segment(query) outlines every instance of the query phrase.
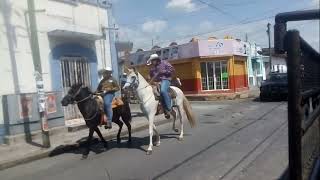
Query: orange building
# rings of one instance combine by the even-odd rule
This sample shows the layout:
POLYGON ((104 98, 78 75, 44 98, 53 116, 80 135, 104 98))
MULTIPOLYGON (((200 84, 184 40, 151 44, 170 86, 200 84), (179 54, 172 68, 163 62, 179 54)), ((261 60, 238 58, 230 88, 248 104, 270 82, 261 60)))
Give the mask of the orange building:
POLYGON ((182 84, 182 89, 185 94, 201 94, 224 93, 233 93, 248 90, 247 59, 246 44, 240 41, 229 39, 215 40, 202 40, 181 45, 158 49, 151 51, 141 51, 131 55, 130 59, 142 75, 147 76, 150 68, 144 64, 152 52, 153 53, 157 53, 163 60, 167 60, 175 67, 177 75, 180 79, 182 84))

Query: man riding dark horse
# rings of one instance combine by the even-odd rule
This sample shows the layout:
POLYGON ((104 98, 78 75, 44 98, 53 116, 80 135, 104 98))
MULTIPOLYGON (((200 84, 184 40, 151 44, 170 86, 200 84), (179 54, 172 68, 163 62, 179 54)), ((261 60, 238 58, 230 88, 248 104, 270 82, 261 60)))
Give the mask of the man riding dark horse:
POLYGON ((107 116, 107 121, 105 127, 107 129, 111 129, 112 127, 112 119, 113 113, 112 106, 112 102, 115 96, 115 92, 119 91, 120 90, 119 86, 117 82, 112 76, 112 71, 111 67, 106 67, 106 68, 99 71, 99 76, 100 74, 103 78, 100 82, 97 89, 98 92, 103 92, 104 96, 103 95, 104 103, 104 110, 107 116))
POLYGON ((171 84, 172 76, 175 71, 174 67, 168 62, 160 59, 160 57, 156 54, 152 54, 148 60, 146 65, 153 65, 150 69, 149 75, 151 79, 150 82, 151 85, 155 85, 156 83, 160 83, 160 96, 161 96, 160 100, 164 110, 165 116, 168 120, 170 117, 170 113, 172 110, 172 105, 171 98, 169 94, 169 89, 171 84))

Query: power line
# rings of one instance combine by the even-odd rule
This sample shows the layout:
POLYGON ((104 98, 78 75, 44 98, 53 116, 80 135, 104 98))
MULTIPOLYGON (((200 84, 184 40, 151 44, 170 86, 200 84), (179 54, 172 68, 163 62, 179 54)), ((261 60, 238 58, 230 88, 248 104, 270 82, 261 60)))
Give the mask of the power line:
POLYGON ((228 13, 221 9, 211 3, 208 3, 204 1, 200 0, 195 0, 197 1, 208 6, 209 7, 218 11, 222 14, 223 14, 230 17, 234 19, 236 19, 238 18, 232 15, 233 14, 228 13))
MULTIPOLYGON (((173 41, 180 40, 193 36, 199 36, 211 33, 216 32, 223 30, 226 30, 232 28, 234 26, 239 25, 243 25, 252 23, 257 22, 268 19, 275 17, 276 16, 268 16, 270 17, 266 17, 253 20, 237 23, 229 24, 223 27, 212 31, 213 30, 209 31, 200 33, 192 34, 190 34, 184 35, 174 39, 166 40, 158 42, 158 44, 164 44, 162 43, 173 41)), ((144 48, 148 46, 148 45, 144 46, 140 46, 140 48, 144 48)), ((148 43, 143 43, 146 44, 148 43)), ((234 27, 233 29, 235 29, 234 27)))
MULTIPOLYGON (((211 31, 201 33, 193 34, 189 34, 178 37, 178 38, 166 40, 158 42, 159 45, 162 44, 174 41, 181 40, 188 38, 190 38, 190 36, 201 36, 215 32, 218 32, 224 30, 231 29, 233 30, 237 28, 238 27, 233 27, 239 25, 244 25, 261 21, 269 19, 274 17, 276 16, 267 16, 269 17, 265 17, 258 19, 252 20, 241 23, 235 24, 230 24, 218 29, 211 31)), ((249 34, 250 35, 252 36, 253 35, 259 34, 259 31, 260 33, 262 28, 258 28, 260 29, 255 31, 254 31, 249 34)), ((294 26, 295 28, 298 27, 305 25, 305 24, 312 23, 312 21, 308 21, 308 22, 295 25, 294 26)), ((142 46, 138 47, 143 49, 150 46, 148 45, 144 46, 142 46)), ((261 36, 263 35, 258 35, 261 36)), ((264 26, 263 28, 264 30, 264 26)), ((262 31, 264 32, 266 31, 262 31)))
MULTIPOLYGON (((276 15, 270 16, 269 16, 257 19, 248 20, 247 18, 243 20, 238 23, 226 24, 228 25, 223 26, 223 27, 218 29, 205 32, 193 34, 187 34, 174 39, 170 39, 158 42, 158 44, 161 44, 172 41, 182 40, 191 36, 199 36, 211 33, 216 32, 223 30, 226 30, 232 28, 234 26, 239 25, 243 25, 248 24, 265 20, 276 17, 275 16, 276 15)), ((144 48, 149 47, 148 43, 145 41, 147 43, 142 43, 142 45, 145 44, 145 46, 139 46, 139 48, 144 48)), ((274 9, 271 10, 266 11, 263 13, 265 13, 276 10, 274 9)), ((300 10, 304 10, 309 8, 311 7, 305 7, 307 8, 299 9, 300 10)), ((279 9, 280 8, 278 8, 275 9, 279 9)), ((234 27, 233 29, 235 29, 234 27)))

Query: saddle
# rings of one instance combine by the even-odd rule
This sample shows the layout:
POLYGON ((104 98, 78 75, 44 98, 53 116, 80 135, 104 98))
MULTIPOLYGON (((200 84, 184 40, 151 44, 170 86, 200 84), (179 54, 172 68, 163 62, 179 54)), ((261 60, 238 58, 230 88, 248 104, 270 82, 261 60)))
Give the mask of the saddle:
MULTIPOLYGON (((155 100, 159 101, 157 109, 156 115, 163 114, 164 112, 163 107, 161 103, 160 86, 160 85, 158 82, 156 85, 152 85, 153 91, 155 98, 155 100)), ((168 91, 172 102, 172 106, 176 106, 176 99, 177 95, 175 91, 170 87, 169 87, 168 91)))
MULTIPOLYGON (((156 100, 160 100, 161 96, 160 93, 160 85, 158 82, 156 85, 152 85, 154 95, 156 100)), ((176 92, 170 87, 169 87, 168 91, 169 93, 169 97, 170 95, 171 99, 175 99, 177 96, 176 92)))
MULTIPOLYGON (((115 97, 112 102, 112 108, 116 108, 125 104, 123 102, 122 100, 123 99, 119 97, 115 97)), ((104 111, 104 101, 102 97, 100 96, 95 96, 94 98, 96 101, 98 105, 99 109, 99 111, 104 111)))
MULTIPOLYGON (((100 126, 105 124, 107 123, 107 119, 106 115, 104 111, 104 101, 102 97, 100 96, 95 96, 94 98, 98 105, 99 114, 100 112, 102 115, 100 121, 100 126)), ((121 98, 119 97, 115 97, 112 102, 112 107, 113 109, 118 107, 124 105, 124 104, 121 98)))

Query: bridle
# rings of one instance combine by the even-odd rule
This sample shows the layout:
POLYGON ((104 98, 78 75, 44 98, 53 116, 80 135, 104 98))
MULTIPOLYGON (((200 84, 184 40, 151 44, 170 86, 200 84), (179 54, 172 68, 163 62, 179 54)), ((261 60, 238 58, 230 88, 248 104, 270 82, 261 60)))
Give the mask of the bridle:
MULTIPOLYGON (((90 95, 78 101, 74 100, 73 100, 72 104, 77 104, 85 101, 91 98, 92 98, 92 94, 90 94, 90 95)), ((67 96, 69 96, 73 99, 75 99, 79 94, 83 88, 84 87, 80 87, 74 95, 70 95, 68 92, 67 96)))
POLYGON ((140 88, 138 88, 137 89, 132 86, 135 84, 136 84, 137 88, 139 86, 139 74, 138 73, 134 73, 136 74, 136 78, 131 82, 127 81, 125 82, 131 85, 128 87, 135 89, 135 91, 137 91, 138 93, 138 91, 146 88, 152 85, 149 84, 144 87, 140 88))
MULTIPOLYGON (((137 77, 133 80, 135 81, 130 82, 126 81, 126 83, 130 84, 129 87, 133 89, 135 89, 135 91, 138 92, 141 90, 142 90, 150 86, 150 87, 152 86, 148 83, 146 86, 139 88, 136 89, 136 88, 133 88, 133 84, 136 84, 137 88, 139 86, 139 74, 135 72, 136 76, 137 77)), ((152 97, 152 94, 146 101, 142 102, 143 104, 149 101, 152 97)))
MULTIPOLYGON (((73 104, 77 104, 85 101, 92 98, 94 96, 91 94, 86 97, 78 101, 75 100, 71 103, 73 104)), ((75 97, 77 97, 83 88, 84 87, 80 87, 74 95, 70 95, 68 92, 67 96, 69 96, 73 99, 75 99, 75 97)), ((98 111, 97 111, 89 118, 84 118, 85 121, 86 119, 86 121, 94 119, 96 117, 98 113, 98 111)))

